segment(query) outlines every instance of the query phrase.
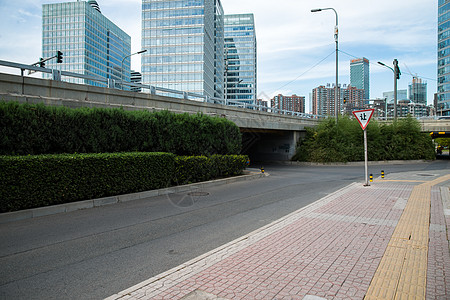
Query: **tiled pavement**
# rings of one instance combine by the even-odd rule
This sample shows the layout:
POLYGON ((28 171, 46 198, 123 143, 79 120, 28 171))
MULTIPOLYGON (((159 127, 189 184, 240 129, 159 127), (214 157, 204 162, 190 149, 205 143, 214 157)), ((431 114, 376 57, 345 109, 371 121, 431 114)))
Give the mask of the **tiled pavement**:
POLYGON ((450 174, 409 174, 403 173, 384 179, 378 179, 368 187, 363 187, 361 183, 355 183, 314 203, 260 229, 175 268, 110 297, 107 299, 184 299, 189 300, 214 299, 405 299, 450 299, 450 260, 447 230, 450 218, 443 213, 450 208, 446 202, 450 180, 450 174))

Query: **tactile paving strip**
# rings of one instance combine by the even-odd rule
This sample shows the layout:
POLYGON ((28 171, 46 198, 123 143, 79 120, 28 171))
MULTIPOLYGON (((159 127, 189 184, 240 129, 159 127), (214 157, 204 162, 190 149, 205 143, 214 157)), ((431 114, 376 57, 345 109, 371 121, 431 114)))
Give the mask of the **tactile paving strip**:
POLYGON ((428 246, 430 221, 431 187, 440 183, 450 180, 450 175, 446 175, 429 182, 416 186, 413 190, 402 215, 390 240, 384 255, 373 278, 365 297, 365 299, 425 299, 426 295, 427 269, 428 246))

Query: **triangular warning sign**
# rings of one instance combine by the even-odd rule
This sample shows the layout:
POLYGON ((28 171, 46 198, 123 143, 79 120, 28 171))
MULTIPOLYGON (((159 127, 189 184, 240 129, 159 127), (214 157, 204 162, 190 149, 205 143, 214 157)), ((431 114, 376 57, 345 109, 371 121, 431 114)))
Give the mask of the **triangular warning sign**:
POLYGON ((355 117, 358 121, 361 126, 362 129, 365 130, 370 120, 373 115, 374 111, 374 109, 367 109, 363 110, 355 111, 352 112, 355 117))

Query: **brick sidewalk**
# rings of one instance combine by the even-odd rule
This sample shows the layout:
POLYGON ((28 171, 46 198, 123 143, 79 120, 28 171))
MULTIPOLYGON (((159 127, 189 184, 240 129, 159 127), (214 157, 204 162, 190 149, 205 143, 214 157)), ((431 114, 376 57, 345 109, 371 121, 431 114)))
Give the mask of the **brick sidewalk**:
MULTIPOLYGON (((381 262, 392 236, 403 213, 413 190, 421 182, 389 182, 380 180, 365 188, 360 184, 353 184, 341 190, 260 229, 175 268, 110 297, 107 299, 278 299, 299 299, 321 297, 325 299, 363 299, 381 262)), ((450 299, 450 260, 445 221, 439 187, 431 187, 430 199, 431 203, 431 225, 429 229, 429 242, 426 299, 450 299)))

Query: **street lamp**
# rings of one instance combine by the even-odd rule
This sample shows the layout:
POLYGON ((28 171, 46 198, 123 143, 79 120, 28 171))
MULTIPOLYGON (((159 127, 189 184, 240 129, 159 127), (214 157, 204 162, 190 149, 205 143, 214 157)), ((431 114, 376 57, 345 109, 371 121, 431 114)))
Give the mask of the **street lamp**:
POLYGON ((124 57, 123 58, 121 64, 121 88, 123 91, 123 79, 124 67, 124 63, 125 59, 132 56, 137 54, 141 54, 147 52, 146 48, 145 50, 142 50, 131 54, 124 57))
POLYGON ((398 120, 397 119, 397 81, 400 77, 401 73, 399 68, 398 65, 398 60, 396 59, 395 58, 393 62, 394 68, 392 68, 381 62, 379 62, 377 63, 393 71, 394 75, 394 121, 398 120))
POLYGON ((339 91, 338 84, 338 15, 335 9, 333 8, 324 8, 320 9, 312 9, 311 12, 320 12, 326 10, 333 10, 335 14, 336 18, 336 23, 334 32, 334 36, 336 45, 336 77, 335 96, 335 108, 336 124, 338 121, 338 114, 340 103, 339 91))

